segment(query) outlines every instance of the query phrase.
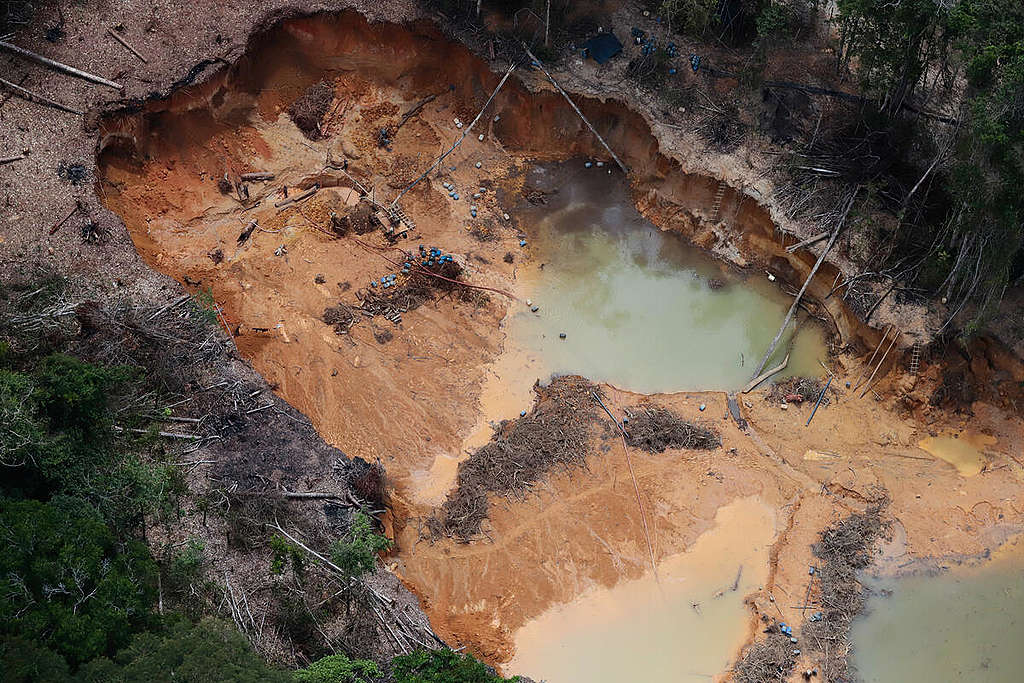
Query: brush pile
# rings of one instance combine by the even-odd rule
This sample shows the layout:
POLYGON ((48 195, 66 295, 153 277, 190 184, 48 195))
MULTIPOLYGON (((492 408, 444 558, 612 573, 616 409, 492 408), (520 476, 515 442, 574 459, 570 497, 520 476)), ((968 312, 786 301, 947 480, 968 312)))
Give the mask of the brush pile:
POLYGON ((532 410, 525 416, 499 424, 490 442, 475 451, 458 469, 457 486, 440 509, 436 510, 426 523, 432 538, 456 537, 465 543, 480 533, 483 521, 488 515, 488 495, 493 494, 522 498, 534 484, 555 469, 583 466, 590 449, 589 442, 591 428, 597 421, 597 405, 591 394, 598 389, 588 381, 576 375, 555 378, 548 387, 534 386, 538 398, 532 410))
POLYGON ((795 663, 794 649, 789 637, 780 632, 777 625, 773 624, 765 629, 767 636, 746 648, 733 670, 736 683, 766 683, 784 681, 788 679, 788 675, 795 663))
MULTIPOLYGON (((791 403, 816 402, 825 385, 817 378, 797 377, 791 377, 776 383, 772 384, 767 395, 767 400, 774 403, 791 403)), ((827 406, 831 400, 827 394, 822 399, 822 407, 827 406)))
POLYGON ((819 587, 817 598, 820 606, 815 617, 804 622, 801 631, 805 644, 820 654, 820 670, 823 680, 844 680, 848 678, 849 631, 852 621, 863 611, 864 591, 858 579, 859 572, 870 564, 872 549, 888 528, 880 513, 888 499, 883 498, 863 513, 853 514, 822 532, 819 542, 812 547, 813 554, 824 562, 816 571, 819 587))
POLYGON ((343 303, 339 302, 336 306, 325 308, 322 318, 323 322, 333 326, 336 334, 347 334, 351 327, 356 323, 357 319, 355 314, 351 307, 343 303))
POLYGON ((327 81, 321 81, 311 86, 296 100, 290 105, 288 112, 294 123, 309 140, 318 140, 321 136, 321 125, 334 97, 334 90, 332 84, 327 81))
POLYGON ((652 453, 660 453, 669 448, 679 448, 695 450, 712 450, 721 446, 721 438, 717 433, 710 429, 693 424, 684 420, 680 416, 661 406, 637 408, 626 411, 630 416, 628 423, 624 426, 627 436, 626 442, 631 446, 652 453))
POLYGON ((803 621, 800 631, 800 645, 794 645, 780 624, 774 623, 765 615, 761 618, 770 625, 765 629, 766 637, 747 648, 733 669, 735 681, 742 683, 768 683, 789 680, 798 653, 803 649, 805 654, 813 653, 821 681, 848 681, 849 631, 852 622, 861 612, 863 605, 863 588, 857 578, 859 572, 870 563, 872 550, 888 528, 880 515, 888 500, 884 493, 875 497, 875 502, 863 513, 855 513, 823 531, 818 542, 812 548, 813 555, 822 562, 811 575, 812 587, 817 589, 810 593, 810 600, 819 605, 811 616, 803 621))

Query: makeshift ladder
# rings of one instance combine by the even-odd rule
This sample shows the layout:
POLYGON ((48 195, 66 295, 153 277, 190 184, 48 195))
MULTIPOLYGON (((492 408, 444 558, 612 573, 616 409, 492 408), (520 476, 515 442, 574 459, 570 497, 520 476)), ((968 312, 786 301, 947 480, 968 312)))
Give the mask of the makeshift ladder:
POLYGON ((919 370, 922 351, 922 345, 920 341, 915 341, 912 347, 909 368, 910 375, 916 376, 919 370))
POLYGON ((717 222, 720 220, 721 210, 721 205, 727 188, 727 184, 723 179, 719 183, 714 199, 712 210, 712 222, 717 222))

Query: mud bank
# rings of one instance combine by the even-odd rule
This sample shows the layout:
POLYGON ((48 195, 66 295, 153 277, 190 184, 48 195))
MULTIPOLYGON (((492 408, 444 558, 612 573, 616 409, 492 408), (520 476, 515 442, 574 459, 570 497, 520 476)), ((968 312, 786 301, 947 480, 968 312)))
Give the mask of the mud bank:
MULTIPOLYGON (((776 590, 796 596, 804 585, 811 541, 835 515, 862 506, 876 485, 891 490, 894 514, 907 516, 908 535, 921 553, 975 552, 1020 520, 1009 508, 1020 492, 1008 453, 1021 430, 993 409, 982 422, 1000 436, 985 472, 962 483, 955 469, 924 454, 879 463, 879 453, 911 449, 924 435, 880 401, 857 403, 841 389, 862 368, 855 356, 835 360, 838 393, 805 429, 806 410, 796 405, 784 413, 755 393, 741 403, 756 432, 743 432, 730 417, 724 394, 692 392, 644 398, 606 386, 607 402, 613 412, 653 400, 690 420, 712 420, 722 434, 723 448, 711 453, 676 450, 635 456, 631 472, 613 434, 598 439, 586 470, 557 473, 524 500, 494 500, 486 537, 468 544, 423 541, 419 526, 445 491, 437 484, 493 420, 511 418, 527 406, 500 400, 487 409, 486 391, 500 397, 504 381, 493 364, 503 345, 501 322, 515 302, 495 293, 483 298, 443 297, 401 313, 400 322, 364 314, 342 335, 324 321, 324 309, 341 304, 357 309, 374 282, 402 267, 391 247, 377 234, 333 234, 331 214, 352 215, 361 195, 390 201, 461 133, 456 121, 469 122, 500 79, 483 62, 427 24, 369 24, 355 13, 288 19, 253 37, 242 59, 204 82, 103 120, 98 149, 98 194, 125 222, 146 263, 190 287, 210 290, 240 351, 286 400, 309 416, 323 438, 351 455, 384 462, 392 479, 393 528, 399 547, 390 567, 420 596, 438 634, 496 664, 514 655, 516 632, 552 607, 642 576, 650 562, 637 498, 650 513, 651 553, 659 560, 684 553, 712 526, 719 509, 739 498, 758 497, 782 520, 768 559, 767 579, 747 601, 746 640, 758 633, 758 615, 773 614, 795 623, 799 613, 773 600, 776 590), (325 80, 334 92, 317 139, 307 139, 286 112, 310 86, 325 80), (992 513, 977 523, 961 517, 936 490, 963 490, 955 508, 974 511, 991 498, 992 513), (250 181, 240 198, 235 181, 250 172, 274 173, 274 181, 250 181), (433 95, 418 113, 402 124, 403 115, 433 95), (320 190, 295 204, 283 203, 316 187, 320 190), (810 451, 827 454, 823 461, 803 457, 810 451)), ((601 156, 599 148, 564 100, 528 75, 509 82, 453 159, 401 200, 415 226, 402 248, 433 244, 455 255, 468 281, 519 294, 518 267, 534 255, 522 237, 512 204, 523 192, 527 161, 601 156), (444 184, 460 188, 458 201, 444 184)), ((719 181, 681 172, 678 163, 663 154, 643 117, 619 102, 580 98, 580 107, 630 166, 634 201, 648 219, 735 263, 759 266, 799 285, 816 258, 810 252, 785 253, 767 210, 742 190, 725 187, 720 210, 714 208, 719 181)), ((827 294, 839 271, 826 263, 809 288, 842 343, 871 350, 881 336, 827 294)))
MULTIPOLYGON (((344 74, 410 102, 450 89, 450 114, 467 122, 501 79, 489 66, 463 46, 446 40, 431 22, 405 24, 369 23, 355 11, 289 20, 253 35, 242 58, 204 83, 174 92, 168 99, 145 103, 140 112, 105 118, 98 146, 101 173, 118 158, 159 158, 173 155, 186 139, 186 146, 203 146, 206 141, 250 124, 254 115, 272 121, 311 84, 344 74)), ((808 250, 787 253, 769 211, 749 192, 713 178, 685 172, 679 162, 665 155, 644 117, 618 100, 576 96, 577 105, 628 165, 632 192, 638 209, 660 228, 681 232, 697 245, 735 264, 763 267, 794 287, 803 283, 817 256, 808 250)), ((492 108, 498 119, 490 122, 488 132, 503 151, 521 160, 556 161, 577 157, 604 158, 606 152, 560 95, 541 83, 537 72, 522 71, 495 98, 492 108)), ((864 323, 837 297, 828 297, 840 271, 826 261, 807 291, 807 299, 826 313, 839 335, 838 341, 872 349, 882 335, 864 323)), ((202 168, 215 178, 239 158, 227 148, 202 168)), ((299 186, 346 184, 337 173, 309 173, 299 186)), ((357 144, 375 138, 376 131, 368 130, 357 144)), ((396 142, 396 156, 402 157, 402 145, 396 142)))

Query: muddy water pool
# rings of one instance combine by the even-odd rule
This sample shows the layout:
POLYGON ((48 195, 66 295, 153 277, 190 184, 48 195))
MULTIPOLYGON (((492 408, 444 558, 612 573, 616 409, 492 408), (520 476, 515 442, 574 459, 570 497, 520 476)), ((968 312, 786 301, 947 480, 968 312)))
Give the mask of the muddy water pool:
MULTIPOLYGON (((760 271, 740 273, 689 244, 682 236, 660 230, 636 212, 622 176, 576 161, 555 166, 540 166, 532 170, 526 186, 557 191, 547 195, 547 204, 525 207, 519 214, 530 240, 531 260, 518 274, 538 312, 517 306, 507 319, 507 346, 521 358, 520 364, 532 370, 530 380, 554 374, 575 373, 628 390, 649 393, 689 390, 734 390, 747 383, 792 300, 760 271)), ((791 325, 770 365, 791 353, 787 374, 819 375, 818 359, 826 357, 821 326, 806 324, 795 334, 791 325)))
POLYGON ((742 598, 762 584, 767 578, 770 546, 775 535, 775 510, 754 498, 744 498, 719 509, 713 527, 698 538, 687 551, 661 561, 656 579, 652 572, 639 579, 589 591, 571 604, 556 606, 519 629, 515 635, 516 656, 504 669, 551 683, 642 681, 652 682, 707 681, 724 672, 747 636, 750 616, 742 598))
POLYGON ((854 644, 853 663, 861 679, 867 683, 902 683, 908 681, 927 681, 935 683, 977 681, 997 683, 1022 681, 1024 676, 1024 543, 1019 540, 994 554, 991 560, 977 566, 954 568, 935 576, 917 575, 900 578, 870 578, 867 583, 871 591, 865 615, 854 623, 851 636, 854 644))

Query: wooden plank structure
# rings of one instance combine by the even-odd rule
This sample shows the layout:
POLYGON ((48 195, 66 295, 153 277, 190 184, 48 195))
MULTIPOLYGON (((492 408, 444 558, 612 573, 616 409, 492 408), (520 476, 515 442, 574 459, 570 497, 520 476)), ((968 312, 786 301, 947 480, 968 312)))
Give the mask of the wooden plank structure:
POLYGON ((376 205, 378 210, 374 213, 374 217, 380 224, 386 236, 392 240, 415 229, 416 225, 407 215, 397 202, 389 205, 376 205))

